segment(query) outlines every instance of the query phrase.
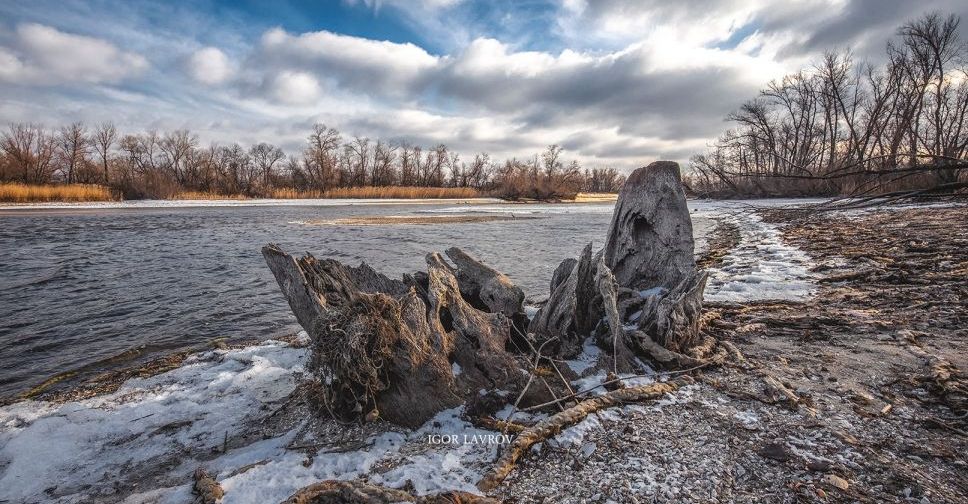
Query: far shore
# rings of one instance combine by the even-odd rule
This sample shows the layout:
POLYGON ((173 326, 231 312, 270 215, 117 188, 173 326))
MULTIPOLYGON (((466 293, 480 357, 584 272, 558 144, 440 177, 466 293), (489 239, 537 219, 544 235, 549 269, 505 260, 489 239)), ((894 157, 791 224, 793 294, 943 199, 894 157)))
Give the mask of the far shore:
POLYGON ((467 187, 418 187, 396 186, 335 188, 327 191, 300 191, 289 189, 276 189, 266 196, 255 196, 188 191, 176 193, 166 198, 125 199, 118 191, 103 185, 89 184, 36 185, 17 183, 0 183, 0 209, 54 207, 97 205, 101 208, 109 208, 113 205, 138 206, 162 206, 157 202, 184 202, 186 206, 211 206, 233 204, 243 205, 247 204, 258 205, 266 202, 349 201, 361 201, 377 203, 394 202, 491 202, 500 201, 510 203, 583 203, 616 201, 618 195, 613 193, 578 193, 573 199, 551 198, 541 200, 524 198, 513 200, 493 197, 485 191, 467 187))
POLYGON ((191 198, 158 200, 154 199, 67 201, 8 202, 0 201, 0 215, 26 211, 54 211, 61 210, 74 212, 82 210, 136 209, 198 207, 261 206, 317 206, 358 205, 403 205, 426 204, 478 205, 497 204, 525 205, 538 204, 575 204, 608 203, 617 201, 617 194, 582 193, 572 200, 532 200, 528 199, 510 200, 488 197, 458 198, 280 198, 233 198, 199 199, 191 198))

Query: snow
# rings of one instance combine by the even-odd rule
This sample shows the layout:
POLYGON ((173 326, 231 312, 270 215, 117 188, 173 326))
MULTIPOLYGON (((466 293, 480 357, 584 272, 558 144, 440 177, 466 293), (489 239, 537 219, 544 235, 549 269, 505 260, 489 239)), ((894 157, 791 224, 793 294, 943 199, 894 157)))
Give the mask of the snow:
POLYGON ((60 404, 26 401, 0 408, 0 502, 77 502, 95 500, 121 500, 115 489, 124 477, 147 480, 151 485, 141 484, 146 493, 129 496, 126 502, 190 502, 191 473, 201 464, 214 475, 226 491, 225 504, 280 502, 303 486, 325 479, 351 479, 367 475, 371 482, 397 488, 411 483, 418 494, 454 489, 476 492, 475 485, 506 439, 494 438, 495 433, 477 428, 461 419, 462 407, 442 411, 418 430, 401 432, 390 431, 367 438, 359 449, 336 453, 322 451, 308 461, 305 452, 287 449, 299 427, 274 438, 259 439, 225 450, 225 440, 255 424, 268 412, 274 410, 293 390, 303 370, 306 351, 276 340, 237 350, 217 350, 192 356, 183 367, 151 378, 130 380, 114 393, 90 399, 60 404), (458 442, 445 444, 431 442, 431 436, 453 435, 458 442))
POLYGON ((779 228, 764 221, 753 212, 738 213, 732 212, 721 218, 737 226, 740 234, 740 243, 724 257, 720 266, 709 269, 709 276, 704 299, 711 301, 745 302, 760 300, 801 300, 809 298, 816 290, 815 276, 809 271, 813 264, 812 260, 799 248, 784 243, 779 228))
MULTIPOLYGON (((130 380, 114 393, 81 401, 59 404, 31 401, 18 402, 0 409, 0 501, 75 501, 88 490, 87 485, 97 482, 106 484, 105 475, 155 470, 167 464, 186 474, 192 471, 184 466, 192 456, 221 449, 227 435, 240 430, 246 421, 263 413, 262 407, 284 399, 294 387, 305 358, 305 351, 294 349, 282 342, 269 341, 240 350, 206 352, 192 357, 180 368, 151 378, 130 380)), ((111 487, 93 486, 98 492, 111 494, 111 487)), ((262 451, 270 450, 269 446, 259 446, 262 451)))
POLYGON ((564 361, 567 366, 575 373, 580 376, 587 370, 596 365, 601 352, 600 348, 594 343, 593 338, 588 338, 584 341, 582 351, 578 356, 573 359, 564 361))

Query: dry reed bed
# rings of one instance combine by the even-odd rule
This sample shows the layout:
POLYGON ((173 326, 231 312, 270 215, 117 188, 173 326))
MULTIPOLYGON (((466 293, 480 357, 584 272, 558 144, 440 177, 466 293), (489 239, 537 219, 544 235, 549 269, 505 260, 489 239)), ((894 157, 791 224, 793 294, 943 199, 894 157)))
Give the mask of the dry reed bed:
POLYGON ((46 202, 78 202, 101 201, 112 201, 118 199, 108 187, 98 185, 80 184, 50 185, 30 185, 18 183, 0 183, 0 202, 21 203, 46 202))

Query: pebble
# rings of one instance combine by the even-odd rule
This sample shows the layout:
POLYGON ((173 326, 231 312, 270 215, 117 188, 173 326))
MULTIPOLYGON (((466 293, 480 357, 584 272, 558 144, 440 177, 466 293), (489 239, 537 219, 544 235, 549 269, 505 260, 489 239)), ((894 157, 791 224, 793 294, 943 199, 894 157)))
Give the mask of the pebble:
POLYGON ((822 482, 829 485, 837 488, 841 490, 846 490, 849 488, 849 484, 846 480, 839 476, 834 474, 827 474, 822 478, 822 482))

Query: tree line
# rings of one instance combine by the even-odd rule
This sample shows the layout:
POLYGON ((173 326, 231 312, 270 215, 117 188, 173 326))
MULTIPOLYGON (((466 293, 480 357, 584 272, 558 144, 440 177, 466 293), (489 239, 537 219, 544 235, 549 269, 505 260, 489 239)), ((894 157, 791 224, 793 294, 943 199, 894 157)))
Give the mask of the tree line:
POLYGON ((959 37, 960 18, 932 13, 899 27, 896 37, 887 44, 885 64, 856 63, 850 51, 828 52, 816 65, 773 82, 726 119, 734 125, 723 133, 707 152, 691 158, 693 191, 710 195, 773 196, 777 195, 862 196, 908 191, 947 192, 963 190, 968 184, 965 171, 968 152, 968 46, 959 37))
POLYGON ((202 146, 197 135, 187 130, 123 134, 110 122, 90 128, 77 122, 53 130, 32 124, 12 124, 0 137, 0 181, 34 184, 73 183, 107 185, 128 199, 149 198, 169 198, 187 192, 266 197, 282 194, 324 195, 329 190, 351 187, 387 186, 472 188, 502 198, 567 199, 579 192, 617 192, 625 178, 613 168, 583 169, 577 161, 564 162, 560 145, 554 145, 526 160, 510 159, 497 163, 485 152, 466 159, 443 144, 429 148, 356 136, 347 139, 336 129, 316 123, 299 155, 287 155, 281 148, 265 142, 245 147, 239 144, 202 146))

